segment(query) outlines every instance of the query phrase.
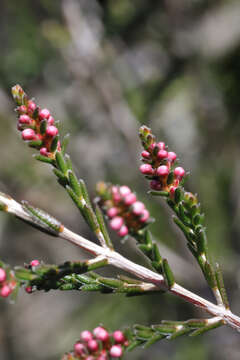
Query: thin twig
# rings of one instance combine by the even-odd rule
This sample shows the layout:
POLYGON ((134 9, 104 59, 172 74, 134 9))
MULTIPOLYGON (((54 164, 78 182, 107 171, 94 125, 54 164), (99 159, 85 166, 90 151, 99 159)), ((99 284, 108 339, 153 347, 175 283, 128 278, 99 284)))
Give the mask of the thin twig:
MULTIPOLYGON (((238 331, 240 331, 240 318, 232 313, 232 312, 221 305, 216 305, 192 292, 175 283, 169 290, 166 286, 163 276, 150 270, 127 259, 118 253, 111 249, 102 247, 90 241, 66 228, 62 226, 58 236, 78 246, 97 257, 97 260, 101 259, 107 259, 108 264, 128 272, 149 283, 153 284, 162 290, 168 290, 173 294, 181 298, 199 308, 203 309, 212 315, 220 318, 227 324, 238 331)), ((7 195, 0 193, 0 203, 6 212, 8 212, 32 224, 33 221, 30 215, 24 211, 23 206, 7 195)), ((94 261, 95 259, 89 261, 94 261)))

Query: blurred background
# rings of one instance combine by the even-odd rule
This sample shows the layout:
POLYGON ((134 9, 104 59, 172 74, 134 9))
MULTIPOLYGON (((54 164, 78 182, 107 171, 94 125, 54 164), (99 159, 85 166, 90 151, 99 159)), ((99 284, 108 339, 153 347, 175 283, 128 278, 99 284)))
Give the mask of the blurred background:
MULTIPOLYGON (((167 255, 180 283, 207 298, 213 300, 200 272, 185 247, 184 239, 171 221, 171 214, 161 200, 150 198, 146 193, 148 185, 138 171, 140 146, 137 133, 139 126, 143 123, 151 127, 158 138, 166 142, 170 149, 177 152, 185 169, 192 172, 185 186, 199 195, 206 217, 210 249, 214 259, 222 265, 233 312, 240 313, 240 257, 240 117, 240 2, 231 0, 167 0, 163 1, 129 0, 20 0, 1 0, 0 25, 1 58, 0 65, 0 135, 1 149, 0 174, 0 190, 11 195, 18 200, 24 199, 56 216, 67 226, 89 239, 95 240, 67 195, 58 185, 49 166, 33 161, 31 149, 24 146, 16 129, 16 119, 10 89, 16 83, 21 84, 30 96, 35 97, 40 106, 47 107, 60 122, 60 132, 71 134, 71 141, 68 149, 79 175, 86 180, 91 196, 94 197, 96 181, 103 180, 127 185, 135 190, 157 220, 151 227, 163 254, 167 255)), ((92 329, 101 322, 111 330, 137 323, 146 324, 157 323, 164 319, 180 320, 206 315, 170 295, 127 298, 123 296, 73 292, 57 292, 26 294, 22 289, 15 304, 0 300, 0 360, 58 360, 65 351, 70 350, 84 328, 92 329)), ((66 260, 84 259, 86 255, 82 251, 67 243, 40 233, 15 219, 1 213, 0 220, 0 258, 12 265, 20 265, 36 258, 48 263, 60 263, 66 260)), ((128 355, 129 359, 167 359, 176 360, 239 359, 239 334, 227 327, 196 338, 181 338, 173 342, 161 341, 145 351, 138 350, 128 355)), ((112 232, 113 239, 119 251, 134 260, 142 262, 133 240, 129 240, 123 245, 112 232)))

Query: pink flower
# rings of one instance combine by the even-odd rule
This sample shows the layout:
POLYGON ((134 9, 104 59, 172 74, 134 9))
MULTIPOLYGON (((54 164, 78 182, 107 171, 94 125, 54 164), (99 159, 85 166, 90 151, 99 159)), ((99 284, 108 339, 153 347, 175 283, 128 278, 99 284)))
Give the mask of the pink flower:
POLYGON ((158 154, 157 155, 158 159, 162 160, 163 159, 167 158, 168 156, 168 152, 165 150, 159 150, 158 154))
POLYGON ((30 266, 36 266, 40 265, 40 264, 39 260, 35 260, 37 259, 33 260, 30 262, 30 266))
POLYGON ((157 145, 160 150, 164 150, 165 148, 165 143, 163 142, 158 142, 157 145))
POLYGON ((158 176, 160 176, 164 177, 168 176, 169 172, 169 170, 167 166, 166 165, 162 165, 158 167, 156 172, 158 176))
POLYGON ((88 349, 92 352, 94 352, 98 350, 98 342, 96 340, 92 339, 93 340, 88 341, 87 345, 88 349))
POLYGON ((81 332, 80 336, 81 340, 82 340, 87 342, 93 339, 93 336, 91 332, 87 330, 85 330, 81 332))
POLYGON ((0 268, 0 283, 5 281, 6 279, 6 271, 4 269, 0 268))
POLYGON ((124 197, 127 195, 131 193, 131 191, 129 187, 127 186, 120 186, 119 190, 120 194, 124 197))
POLYGON ((150 215, 148 210, 146 209, 145 208, 142 212, 142 215, 140 219, 140 222, 144 223, 145 222, 149 219, 150 215))
POLYGON ((47 109, 44 109, 40 110, 39 114, 39 118, 42 120, 44 119, 48 119, 50 115, 50 111, 47 109))
POLYGON ((82 343, 78 342, 74 345, 74 350, 76 355, 82 355, 86 353, 86 349, 84 345, 82 343))
POLYGON ((168 160, 172 162, 174 162, 176 160, 177 156, 175 152, 169 152, 168 155, 168 160))
POLYGON ((123 225, 120 229, 118 233, 119 236, 122 237, 126 236, 128 233, 128 229, 126 225, 123 225))
POLYGON ((144 150, 143 152, 142 150, 141 156, 144 158, 149 158, 150 154, 148 151, 144 150))
POLYGON ((118 330, 117 330, 113 333, 113 337, 116 343, 120 343, 118 344, 124 343, 125 339, 126 340, 124 335, 122 331, 118 330))
POLYGON ((145 208, 144 204, 142 202, 138 201, 136 202, 132 205, 133 213, 136 215, 140 215, 145 208))
POLYGON ((0 290, 0 296, 5 297, 7 297, 11 294, 12 290, 10 287, 11 286, 9 286, 5 284, 5 286, 4 284, 0 290))
POLYGON ((181 167, 176 167, 174 171, 174 174, 176 178, 181 179, 185 174, 185 170, 181 167))
POLYGON ((33 293, 32 292, 32 287, 31 286, 27 286, 26 288, 25 286, 25 291, 29 294, 33 293))
POLYGON ((40 153, 42 156, 46 156, 47 158, 48 154, 48 151, 46 147, 42 147, 41 149, 40 147, 40 153))
POLYGON ((110 227, 114 230, 120 230, 120 229, 123 224, 123 218, 119 216, 117 216, 113 218, 110 222, 110 227))
POLYGON ((49 137, 53 137, 57 135, 58 134, 58 130, 55 126, 51 125, 47 127, 46 131, 46 135, 51 136, 49 137))
POLYGON ((111 357, 116 358, 121 357, 123 353, 121 345, 113 345, 110 349, 109 353, 111 357))
POLYGON ((35 131, 33 129, 27 128, 28 129, 24 129, 22 132, 22 136, 23 140, 34 140, 36 136, 35 131))
POLYGON ((109 338, 109 334, 107 330, 102 327, 98 327, 93 330, 95 331, 93 331, 96 338, 97 339, 104 342, 108 340, 109 338))
POLYGON ((110 218, 115 217, 118 213, 118 209, 115 207, 111 207, 113 208, 108 209, 107 214, 110 218))
POLYGON ((124 203, 129 206, 136 202, 136 195, 133 193, 131 193, 127 195, 124 199, 124 203))
POLYGON ((37 106, 34 102, 30 100, 28 103, 28 105, 27 109, 30 114, 34 114, 32 113, 36 110, 37 106))
POLYGON ((152 180, 150 183, 150 185, 151 189, 159 191, 161 190, 161 183, 157 180, 152 180))
POLYGON ((154 171, 151 165, 149 164, 142 164, 139 169, 140 169, 141 173, 145 175, 151 175, 155 172, 154 171))
POLYGON ((24 114, 22 115, 20 115, 19 119, 19 123, 22 124, 29 124, 31 123, 31 119, 28 115, 24 114))

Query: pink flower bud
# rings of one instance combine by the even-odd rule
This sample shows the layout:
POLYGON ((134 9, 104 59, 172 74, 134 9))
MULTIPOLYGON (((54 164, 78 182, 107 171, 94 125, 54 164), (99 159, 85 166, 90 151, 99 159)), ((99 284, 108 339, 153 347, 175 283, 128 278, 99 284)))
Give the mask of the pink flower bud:
POLYGON ((25 286, 25 291, 29 294, 33 293, 32 292, 32 287, 31 286, 27 286, 26 288, 25 286))
POLYGON ((115 217, 118 213, 118 209, 115 207, 111 207, 113 208, 108 209, 107 214, 110 218, 115 217))
POLYGON ((154 171, 151 165, 149 164, 142 164, 139 169, 140 169, 141 173, 147 175, 151 175, 155 172, 154 171))
POLYGON ((157 158, 161 160, 167 158, 168 156, 168 152, 165 150, 159 150, 158 155, 157 153, 157 158))
POLYGON ((171 199, 172 198, 174 197, 175 191, 177 187, 175 186, 171 186, 169 191, 171 199))
POLYGON ((150 153, 148 151, 144 150, 143 152, 142 150, 141 156, 144 158, 149 158, 150 157, 150 153))
POLYGON ((36 266, 40 265, 40 262, 39 261, 35 259, 36 260, 32 260, 30 263, 30 266, 36 266))
POLYGON ((110 349, 109 353, 111 357, 116 358, 121 357, 123 353, 121 345, 113 345, 110 349))
POLYGON ((94 334, 96 338, 97 339, 104 342, 108 340, 109 338, 109 334, 106 329, 103 328, 103 327, 99 327, 96 329, 98 329, 94 334))
POLYGON ((122 199, 120 194, 118 193, 114 193, 113 196, 113 200, 115 203, 119 203, 122 199))
POLYGON ((22 105, 18 107, 17 110, 19 113, 20 114, 25 114, 27 111, 27 107, 24 105, 22 105))
POLYGON ((162 165, 158 167, 156 172, 158 176, 162 176, 163 177, 168 176, 169 172, 169 170, 167 166, 166 165, 162 165))
POLYGON ((0 290, 0 296, 4 297, 8 297, 11 293, 12 292, 11 288, 7 285, 3 285, 1 289, 0 290))
POLYGON ((133 193, 131 193, 127 195, 124 199, 124 203, 129 206, 136 202, 136 195, 133 193))
POLYGON ((129 194, 131 193, 131 191, 129 187, 127 186, 121 186, 119 189, 120 194, 124 197, 129 194))
POLYGON ((185 170, 181 167, 176 167, 174 171, 174 174, 176 178, 181 179, 185 174, 185 170))
POLYGON ((81 340, 88 342, 89 341, 93 339, 93 336, 91 332, 87 330, 83 331, 82 331, 80 335, 81 340))
POLYGON ((122 331, 118 330, 117 330, 113 333, 113 337, 116 343, 120 343, 118 344, 124 343, 125 339, 126 340, 124 335, 122 331))
POLYGON ((96 340, 92 339, 93 340, 88 341, 87 345, 88 349, 92 352, 94 352, 98 350, 98 342, 96 340))
POLYGON ((22 124, 29 124, 31 123, 31 119, 28 115, 24 114, 22 115, 20 115, 19 119, 19 123, 22 124))
POLYGON ((153 151, 156 145, 155 141, 154 143, 151 144, 148 149, 151 151, 152 149, 153 151))
POLYGON ((4 269, 0 268, 0 283, 5 281, 6 279, 6 271, 4 269))
POLYGON ((46 135, 51 136, 49 137, 53 137, 56 136, 58 133, 58 129, 54 126, 50 125, 52 126, 48 126, 46 130, 46 135))
POLYGON ((105 329, 101 326, 97 326, 99 327, 94 328, 93 333, 95 337, 97 337, 99 332, 101 332, 103 328, 104 331, 105 329))
POLYGON ((118 231, 116 230, 120 230, 120 229, 123 224, 123 218, 119 216, 117 216, 113 218, 110 222, 110 226, 112 229, 118 231))
POLYGON ((175 161, 177 157, 176 153, 172 152, 169 152, 168 155, 168 159, 170 162, 174 162, 175 161))
POLYGON ((135 202, 132 206, 132 210, 135 215, 140 215, 145 208, 144 204, 142 202, 139 201, 135 202))
POLYGON ((165 143, 163 142, 158 142, 157 145, 160 150, 164 150, 165 148, 165 143))
POLYGON ((78 342, 74 345, 74 350, 76 355, 82 355, 86 353, 86 349, 84 345, 82 343, 78 342))
POLYGON ((126 225, 123 225, 120 229, 118 233, 119 236, 122 237, 126 236, 128 233, 128 229, 126 225))
POLYGON ((152 180, 150 183, 150 185, 151 189, 155 190, 160 191, 162 187, 160 182, 157 180, 152 180))
POLYGON ((43 156, 46 156, 47 158, 48 154, 48 151, 46 147, 42 147, 40 150, 40 154, 43 156))
POLYGON ((55 121, 55 119, 50 115, 47 122, 48 122, 48 125, 53 125, 55 121))
POLYGON ((113 186, 112 185, 111 190, 113 194, 118 194, 119 192, 119 190, 117 186, 113 186))
POLYGON ((150 215, 148 210, 144 209, 142 212, 141 219, 140 217, 140 222, 144 223, 145 222, 149 219, 150 215))
POLYGON ((37 107, 35 103, 34 102, 30 100, 28 103, 28 105, 27 109, 30 114, 31 114, 35 111, 37 107))
POLYGON ((40 120, 47 119, 50 117, 50 111, 47 109, 42 109, 41 111, 40 109, 39 116, 40 120))
POLYGON ((35 131, 33 129, 27 128, 28 129, 24 129, 22 132, 22 136, 23 140, 34 140, 36 136, 35 131))
MULTIPOLYGON (((83 359, 88 360, 94 360, 96 358, 94 357, 90 355, 91 356, 87 356, 87 357, 83 359)), ((99 358, 98 357, 98 359, 99 359, 99 358)))

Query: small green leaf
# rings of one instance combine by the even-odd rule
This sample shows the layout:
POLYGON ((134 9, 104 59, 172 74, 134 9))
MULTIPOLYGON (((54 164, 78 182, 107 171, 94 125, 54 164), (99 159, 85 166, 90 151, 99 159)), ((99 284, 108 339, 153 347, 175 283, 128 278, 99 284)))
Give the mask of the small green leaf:
POLYGON ((54 161, 54 160, 45 156, 39 155, 34 155, 35 159, 42 162, 48 163, 53 165, 54 161))
POLYGON ((100 206, 96 206, 96 216, 99 226, 104 238, 105 242, 105 244, 108 248, 113 249, 113 245, 109 236, 104 220, 103 215, 99 207, 100 206))
POLYGON ((182 200, 183 196, 183 191, 181 187, 177 187, 175 190, 174 195, 174 199, 177 204, 182 200))
POLYGON ((67 172, 67 167, 65 162, 63 154, 59 151, 57 151, 56 154, 56 163, 58 167, 59 171, 60 169, 65 176, 67 172))
POLYGON ((41 121, 40 124, 40 132, 43 136, 46 132, 46 131, 48 123, 46 119, 45 119, 41 121))
POLYGON ((67 176, 69 180, 69 184, 72 189, 74 192, 78 197, 82 196, 81 187, 79 182, 76 176, 73 172, 74 171, 68 170, 67 172, 67 176))
POLYGON ((220 292, 223 303, 226 309, 229 309, 229 303, 225 287, 222 272, 220 268, 219 264, 216 264, 216 269, 215 276, 216 274, 217 285, 220 292))
POLYGON ((56 135, 52 140, 51 146, 50 149, 51 152, 55 152, 57 150, 59 139, 59 135, 56 135))
POLYGON ((197 245, 199 253, 200 254, 205 254, 206 258, 208 255, 208 246, 206 233, 204 228, 201 228, 198 233, 197 245))
POLYGON ((42 141, 40 140, 33 140, 31 141, 30 142, 29 140, 28 145, 33 148, 37 148, 37 149, 41 147, 42 145, 42 141))
POLYGON ((173 273, 168 263, 167 259, 163 259, 162 267, 163 271, 164 278, 166 283, 170 290, 172 287, 175 283, 175 281, 173 273))
POLYGON ((68 183, 67 180, 66 176, 59 170, 57 168, 53 168, 53 172, 61 181, 64 186, 68 183))
POLYGON ((197 336, 206 332, 210 330, 214 329, 223 325, 224 325, 224 321, 223 320, 219 320, 221 321, 218 321, 210 325, 208 325, 197 330, 196 330, 189 335, 191 336, 197 336))
POLYGON ((22 205, 25 211, 31 216, 32 220, 34 223, 53 235, 58 235, 62 230, 62 224, 55 218, 50 215, 46 212, 38 208, 34 207, 27 202, 26 201, 22 201, 22 205))
POLYGON ((217 283, 215 273, 213 268, 211 264, 207 261, 206 262, 204 268, 204 274, 207 281, 209 285, 212 289, 217 288, 217 283))

